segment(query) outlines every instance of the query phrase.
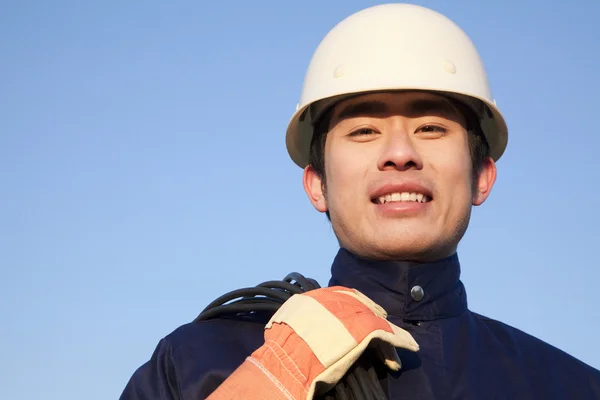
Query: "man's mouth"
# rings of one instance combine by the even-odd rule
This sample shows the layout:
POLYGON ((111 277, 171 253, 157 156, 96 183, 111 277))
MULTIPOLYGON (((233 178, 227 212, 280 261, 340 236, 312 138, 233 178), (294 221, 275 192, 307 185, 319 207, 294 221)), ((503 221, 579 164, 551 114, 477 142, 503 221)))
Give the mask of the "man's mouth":
POLYGON ((423 203, 430 202, 431 198, 425 194, 414 192, 396 192, 383 195, 378 197, 372 200, 375 204, 384 204, 392 202, 412 202, 423 203))

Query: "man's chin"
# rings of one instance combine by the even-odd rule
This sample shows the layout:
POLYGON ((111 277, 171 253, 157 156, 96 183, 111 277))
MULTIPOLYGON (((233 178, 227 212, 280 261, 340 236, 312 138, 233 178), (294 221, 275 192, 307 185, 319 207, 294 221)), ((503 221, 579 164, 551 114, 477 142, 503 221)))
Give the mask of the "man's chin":
POLYGON ((427 262, 439 260, 449 256, 456 250, 449 248, 451 246, 440 246, 438 241, 432 240, 431 238, 419 237, 402 238, 403 234, 398 237, 382 239, 372 244, 369 249, 365 249, 364 253, 369 255, 368 257, 372 259, 381 260, 408 261, 415 262, 427 262))

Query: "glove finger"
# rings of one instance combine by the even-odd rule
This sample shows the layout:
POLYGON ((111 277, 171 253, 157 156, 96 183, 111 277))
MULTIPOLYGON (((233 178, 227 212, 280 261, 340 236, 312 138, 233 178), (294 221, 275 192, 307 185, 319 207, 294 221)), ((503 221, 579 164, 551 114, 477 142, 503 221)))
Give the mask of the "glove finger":
POLYGON ((402 348, 417 352, 419 349, 419 345, 408 332, 387 321, 394 332, 393 334, 386 331, 381 331, 375 332, 375 338, 370 342, 369 346, 374 348, 380 358, 388 368, 394 371, 398 371, 401 367, 401 362, 396 348, 402 348))
POLYGON ((402 364, 395 347, 384 341, 380 339, 374 339, 370 345, 375 351, 380 360, 382 360, 387 367, 393 371, 397 371, 401 369, 402 364))
POLYGON ((391 344, 396 347, 404 348, 413 351, 419 351, 419 346, 412 336, 409 332, 405 330, 386 320, 394 332, 393 336, 386 332, 386 335, 389 335, 390 340, 386 340, 391 344))

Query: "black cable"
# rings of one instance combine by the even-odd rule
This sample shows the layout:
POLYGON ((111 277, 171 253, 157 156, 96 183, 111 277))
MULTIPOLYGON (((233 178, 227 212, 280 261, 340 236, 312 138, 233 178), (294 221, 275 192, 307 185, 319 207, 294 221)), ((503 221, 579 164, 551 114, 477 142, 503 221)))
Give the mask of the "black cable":
POLYGON ((317 281, 311 278, 307 278, 310 284, 311 283, 314 287, 316 289, 320 288, 320 286, 317 281))
POLYGON ((369 376, 368 381, 371 382, 376 382, 379 384, 375 385, 371 385, 373 395, 375 400, 387 400, 386 395, 383 389, 379 383, 379 381, 374 365, 371 365, 368 369, 367 371, 369 376))
MULTIPOLYGON (((273 315, 287 299, 294 295, 317 289, 321 287, 315 279, 307 278, 300 274, 294 272, 289 274, 281 281, 268 281, 251 288, 238 289, 220 296, 212 302, 196 317, 195 322, 222 317, 237 317, 252 315, 258 312, 267 312, 273 315)), ((386 396, 382 388, 374 366, 375 361, 372 354, 367 350, 334 387, 321 397, 322 400, 386 400, 386 396)))
POLYGON ((289 274, 284 278, 284 281, 288 282, 295 281, 305 290, 303 291, 307 291, 315 289, 320 288, 320 287, 316 281, 312 280, 313 283, 309 282, 304 276, 298 273, 294 272, 293 272, 289 274))
POLYGON ((236 298, 243 297, 249 297, 262 296, 279 299, 282 303, 286 301, 290 296, 284 293, 276 291, 266 288, 260 288, 257 287, 253 288, 248 288, 238 289, 231 292, 225 294, 221 296, 208 305, 205 309, 206 310, 210 309, 218 305, 221 305, 236 298))
POLYGON ((334 387, 332 395, 325 395, 325 400, 354 400, 351 392, 347 384, 347 379, 343 379, 334 387))
POLYGON ((304 292, 304 290, 300 287, 291 283, 283 281, 267 281, 256 286, 261 287, 276 289, 280 289, 296 294, 300 294, 304 292))
POLYGON ((361 388, 361 387, 358 382, 357 375, 356 371, 352 371, 355 373, 351 373, 346 376, 346 381, 352 395, 352 399, 354 400, 359 399, 363 400, 362 399, 366 400, 363 395, 361 388))
POLYGON ((237 304, 233 305, 225 305, 219 306, 209 310, 205 310, 195 321, 196 322, 213 318, 231 315, 238 315, 242 313, 249 313, 259 311, 269 311, 274 314, 279 308, 279 306, 275 304, 237 304))

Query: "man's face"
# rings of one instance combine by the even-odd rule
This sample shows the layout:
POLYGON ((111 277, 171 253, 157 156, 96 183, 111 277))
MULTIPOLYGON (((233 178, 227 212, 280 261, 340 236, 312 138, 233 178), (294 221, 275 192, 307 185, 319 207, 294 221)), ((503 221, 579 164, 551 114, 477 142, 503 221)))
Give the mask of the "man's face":
POLYGON ((333 228, 341 246, 363 257, 377 259, 397 259, 421 261, 440 259, 453 254, 468 225, 472 205, 482 204, 489 194, 495 179, 495 165, 490 158, 477 180, 473 182, 467 131, 464 118, 451 102, 439 95, 420 92, 388 92, 362 95, 340 102, 333 108, 324 153, 326 186, 310 166, 305 169, 304 185, 313 205, 321 212, 329 211, 333 228))

